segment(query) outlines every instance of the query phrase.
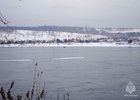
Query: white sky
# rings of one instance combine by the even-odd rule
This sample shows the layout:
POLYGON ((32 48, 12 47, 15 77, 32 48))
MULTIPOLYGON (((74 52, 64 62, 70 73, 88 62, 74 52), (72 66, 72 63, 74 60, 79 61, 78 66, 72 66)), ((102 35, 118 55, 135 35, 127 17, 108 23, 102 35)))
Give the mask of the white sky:
MULTIPOLYGON (((0 10, 5 17, 6 19, 10 21, 10 25, 17 26, 30 26, 49 25, 70 26, 83 26, 104 27, 140 27, 140 0, 21 0, 23 1, 15 0, 0 0, 0 10)), ((0 23, 1 26, 3 24, 1 23, 0 23)))

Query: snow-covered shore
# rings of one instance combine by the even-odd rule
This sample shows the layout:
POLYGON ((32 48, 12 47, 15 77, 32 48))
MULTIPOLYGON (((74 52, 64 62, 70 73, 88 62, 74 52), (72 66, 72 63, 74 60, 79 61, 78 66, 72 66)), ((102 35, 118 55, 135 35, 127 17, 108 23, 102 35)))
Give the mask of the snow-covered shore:
POLYGON ((69 44, 63 43, 59 44, 61 43, 57 44, 51 44, 53 43, 49 44, 45 43, 47 44, 21 44, 23 45, 19 44, 6 44, 0 45, 0 47, 140 47, 140 45, 136 44, 123 44, 109 43, 73 43, 69 44))
MULTIPOLYGON (((109 36, 105 34, 94 34, 78 33, 66 32, 48 31, 40 31, 22 30, 16 30, 14 31, 9 32, 5 31, 6 32, 1 31, 0 34, 0 47, 49 47, 47 46, 56 47, 140 47, 140 38, 138 37, 136 38, 131 36, 126 38, 127 37, 122 37, 121 35, 118 37, 113 36, 109 36)), ((130 32, 132 31, 130 30, 129 30, 130 32)), ((123 32, 122 33, 123 35, 123 32)))

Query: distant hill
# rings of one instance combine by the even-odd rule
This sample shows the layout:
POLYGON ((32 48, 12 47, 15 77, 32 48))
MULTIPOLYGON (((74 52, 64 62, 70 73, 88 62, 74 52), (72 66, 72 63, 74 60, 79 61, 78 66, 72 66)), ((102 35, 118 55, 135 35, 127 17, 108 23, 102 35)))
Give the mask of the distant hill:
POLYGON ((12 43, 16 44, 25 43, 85 43, 104 42, 122 42, 131 43, 128 41, 131 41, 135 43, 140 44, 140 29, 136 28, 103 28, 85 27, 77 27, 59 26, 39 26, 37 27, 0 27, 0 44, 10 44, 12 43))
POLYGON ((39 31, 51 31, 64 32, 79 33, 98 33, 98 31, 94 28, 89 27, 91 28, 88 27, 75 27, 61 26, 39 26, 35 27, 0 27, 0 31, 16 30, 24 30, 39 31))

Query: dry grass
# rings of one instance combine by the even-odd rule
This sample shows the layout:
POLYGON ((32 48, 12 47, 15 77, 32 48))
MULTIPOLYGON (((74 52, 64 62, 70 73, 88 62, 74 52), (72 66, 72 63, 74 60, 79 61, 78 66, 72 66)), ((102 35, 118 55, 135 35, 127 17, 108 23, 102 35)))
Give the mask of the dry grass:
MULTIPOLYGON (((16 82, 12 81, 8 90, 6 91, 1 85, 0 90, 0 99, 5 100, 46 100, 46 96, 47 94, 46 89, 46 85, 44 81, 44 85, 45 86, 41 87, 42 82, 41 79, 43 74, 42 70, 41 72, 37 72, 36 69, 36 68, 38 64, 36 62, 35 67, 34 77, 33 84, 31 90, 28 90, 25 95, 25 97, 21 96, 22 95, 13 96, 12 93, 13 92, 15 91, 11 91, 15 83, 16 82)), ((63 98, 63 100, 70 100, 68 91, 67 93, 62 94, 63 98)), ((60 95, 58 92, 57 99, 58 100, 60 100, 60 95)), ((51 98, 49 99, 51 100, 51 98)))

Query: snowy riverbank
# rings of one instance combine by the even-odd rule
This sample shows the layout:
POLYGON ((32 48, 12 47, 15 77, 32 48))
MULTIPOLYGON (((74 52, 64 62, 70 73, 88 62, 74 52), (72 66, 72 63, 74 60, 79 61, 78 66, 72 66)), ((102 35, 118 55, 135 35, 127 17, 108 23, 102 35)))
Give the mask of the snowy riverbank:
POLYGON ((0 47, 140 47, 140 45, 138 44, 123 44, 109 43, 68 43, 70 44, 62 43, 55 43, 57 44, 49 43, 51 44, 47 43, 45 44, 4 44, 0 45, 0 47))

